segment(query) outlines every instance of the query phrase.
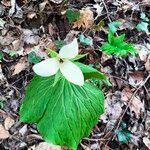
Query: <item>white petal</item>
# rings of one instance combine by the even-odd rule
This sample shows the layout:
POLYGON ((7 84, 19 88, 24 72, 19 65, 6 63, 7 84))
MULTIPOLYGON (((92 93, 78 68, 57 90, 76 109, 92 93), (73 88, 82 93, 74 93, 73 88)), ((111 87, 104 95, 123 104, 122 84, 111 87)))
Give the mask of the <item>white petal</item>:
POLYGON ((84 83, 84 77, 82 71, 81 72, 80 68, 70 61, 65 61, 64 63, 60 64, 60 70, 64 77, 69 81, 75 84, 82 86, 84 83))
POLYGON ((66 58, 70 59, 76 57, 78 54, 78 45, 77 38, 75 38, 71 43, 62 47, 59 53, 60 58, 66 58))
POLYGON ((33 70, 37 75, 45 77, 50 76, 56 74, 59 69, 59 61, 55 58, 50 58, 52 59, 47 59, 33 66, 33 70))

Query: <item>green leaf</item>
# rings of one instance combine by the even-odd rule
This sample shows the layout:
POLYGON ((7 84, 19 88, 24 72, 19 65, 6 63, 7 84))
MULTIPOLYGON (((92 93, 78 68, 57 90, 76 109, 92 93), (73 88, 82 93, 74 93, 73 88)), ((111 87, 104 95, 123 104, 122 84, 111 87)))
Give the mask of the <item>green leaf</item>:
POLYGON ((15 50, 12 50, 9 52, 9 56, 13 57, 17 55, 17 52, 15 50))
POLYGON ((55 40, 54 43, 56 44, 57 48, 61 49, 66 43, 64 42, 66 41, 60 40, 55 40))
POLYGON ((80 54, 76 56, 76 57, 71 59, 71 61, 75 61, 80 59, 88 55, 88 53, 84 54, 80 54))
POLYGON ((3 59, 4 55, 0 50, 0 61, 3 59))
POLYGON ((123 34, 119 36, 115 37, 113 33, 110 31, 108 35, 108 40, 111 45, 117 46, 123 43, 125 36, 125 34, 123 34))
POLYGON ((147 18, 144 12, 143 11, 140 15, 140 17, 143 21, 147 21, 148 22, 149 21, 148 16, 147 18))
POLYGON ((48 56, 49 54, 52 58, 57 57, 58 53, 53 50, 49 49, 50 48, 45 48, 48 52, 48 56))
POLYGON ((70 9, 69 8, 66 12, 66 16, 69 22, 70 23, 71 23, 79 19, 80 17, 80 12, 74 11, 70 9))
POLYGON ((110 55, 115 55, 121 57, 129 55, 127 54, 131 54, 133 55, 137 54, 137 52, 133 45, 129 43, 125 42, 124 43, 125 34, 123 34, 119 36, 114 36, 114 34, 110 31, 108 35, 108 42, 104 43, 101 47, 101 50, 107 54, 110 55))
POLYGON ((3 109, 4 107, 4 101, 2 100, 0 100, 0 109, 3 109))
POLYGON ((115 131, 115 132, 117 135, 119 141, 123 143, 127 143, 131 138, 132 134, 132 132, 126 129, 124 129, 120 131, 120 130, 115 131))
POLYGON ((103 28, 105 24, 103 20, 102 19, 99 23, 94 25, 93 28, 95 31, 99 31, 103 28))
POLYGON ((28 61, 31 63, 36 64, 40 62, 41 60, 41 58, 37 56, 35 52, 33 51, 29 53, 28 56, 28 61))
POLYGON ((139 23, 136 27, 137 30, 147 32, 145 33, 149 33, 148 27, 148 23, 146 22, 143 22, 139 23))
POLYGON ((78 37, 80 42, 84 45, 87 46, 92 46, 93 44, 93 39, 88 37, 86 37, 82 34, 81 33, 78 37))
POLYGON ((71 83, 66 80, 67 79, 61 78, 53 87, 54 76, 50 77, 43 77, 35 76, 28 87, 26 93, 23 103, 20 110, 20 119, 22 122, 37 123, 37 127, 39 132, 41 133, 43 137, 47 142, 52 143, 56 145, 66 146, 70 149, 76 150, 79 143, 82 138, 88 136, 92 128, 97 122, 99 117, 104 111, 104 96, 102 92, 97 88, 93 86, 89 83, 85 83, 84 86, 78 86, 71 83))
POLYGON ((108 80, 105 74, 102 73, 91 67, 78 62, 75 62, 76 65, 80 68, 84 75, 84 78, 87 79, 96 78, 102 80, 108 80))
POLYGON ((108 24, 109 27, 111 32, 114 33, 118 30, 116 29, 123 23, 116 21, 112 22, 108 24))

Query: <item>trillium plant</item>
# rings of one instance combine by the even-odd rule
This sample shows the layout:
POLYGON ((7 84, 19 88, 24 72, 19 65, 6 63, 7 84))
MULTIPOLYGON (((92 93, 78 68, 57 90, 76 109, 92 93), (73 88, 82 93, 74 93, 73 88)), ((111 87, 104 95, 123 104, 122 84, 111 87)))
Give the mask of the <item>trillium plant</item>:
POLYGON ((59 52, 59 53, 55 58, 51 58, 43 61, 35 65, 34 65, 33 69, 36 74, 40 76, 46 77, 51 76, 55 74, 60 70, 60 71, 65 78, 69 81, 77 85, 78 85, 82 86, 84 83, 84 77, 82 72, 79 67, 72 62, 71 63, 71 59, 75 58, 78 54, 78 45, 76 37, 71 43, 67 45, 62 47, 59 52))
POLYGON ((50 51, 51 58, 45 60, 41 62, 34 65, 33 68, 35 75, 26 90, 26 94, 20 109, 20 118, 21 122, 35 123, 39 132, 42 136, 44 140, 55 145, 60 145, 67 148, 72 150, 76 150, 78 145, 83 137, 89 136, 90 132, 93 127, 97 122, 99 117, 104 111, 104 96, 102 91, 90 82, 90 79, 96 78, 103 82, 108 82, 106 76, 102 73, 91 67, 78 62, 76 61, 85 55, 78 55, 79 48, 76 37, 72 42, 62 47, 58 53, 50 51))

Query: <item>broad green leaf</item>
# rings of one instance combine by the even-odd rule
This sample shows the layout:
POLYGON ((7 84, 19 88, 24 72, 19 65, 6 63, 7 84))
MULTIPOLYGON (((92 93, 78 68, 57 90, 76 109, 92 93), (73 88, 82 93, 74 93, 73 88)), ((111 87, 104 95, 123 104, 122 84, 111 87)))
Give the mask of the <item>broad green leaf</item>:
POLYGON ((70 9, 69 8, 66 12, 66 16, 69 22, 70 23, 71 23, 79 19, 80 17, 80 12, 74 11, 70 9))
POLYGON ((71 61, 75 61, 80 59, 88 55, 88 53, 84 54, 80 54, 76 56, 76 57, 71 59, 71 61))
POLYGON ((121 22, 117 21, 115 21, 108 24, 108 25, 111 32, 114 33, 118 30, 117 29, 121 24, 121 22))
POLYGON ((40 62, 41 60, 41 59, 38 55, 37 57, 36 53, 33 51, 29 53, 28 56, 28 61, 31 63, 36 64, 40 62))
POLYGON ((67 146, 69 149, 76 150, 79 143, 82 138, 88 136, 92 128, 97 122, 99 117, 104 111, 104 97, 102 92, 97 88, 93 86, 89 83, 85 83, 84 86, 78 86, 73 84, 62 78, 53 86, 54 76, 50 77, 42 78, 44 77, 35 76, 28 87, 26 93, 23 103, 20 110, 20 119, 22 122, 37 123, 38 130, 46 141, 52 143, 56 145, 67 146))
POLYGON ((52 50, 48 48, 45 49, 48 51, 48 55, 52 57, 52 58, 57 57, 58 53, 53 50, 52 50))
POLYGON ((146 22, 143 22, 139 23, 136 27, 137 30, 146 32, 147 34, 149 32, 148 27, 148 23, 146 22))
POLYGON ((102 73, 91 67, 78 62, 75 62, 76 65, 80 68, 84 75, 84 78, 87 79, 96 78, 102 80, 108 80, 105 74, 102 73))

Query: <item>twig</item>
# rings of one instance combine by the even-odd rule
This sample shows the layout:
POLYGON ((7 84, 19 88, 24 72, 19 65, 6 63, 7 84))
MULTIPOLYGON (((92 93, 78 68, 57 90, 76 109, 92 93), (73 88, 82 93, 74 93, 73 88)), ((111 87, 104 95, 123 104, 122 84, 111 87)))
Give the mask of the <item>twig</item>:
POLYGON ((133 98, 141 87, 145 85, 145 84, 148 80, 150 78, 150 74, 145 80, 136 90, 132 95, 128 103, 126 108, 120 118, 118 124, 116 128, 117 131, 123 118, 125 114, 131 103, 133 98))
POLYGON ((102 2, 105 8, 109 22, 112 22, 109 16, 109 12, 107 7, 104 1, 105 0, 102 0, 102 2))

